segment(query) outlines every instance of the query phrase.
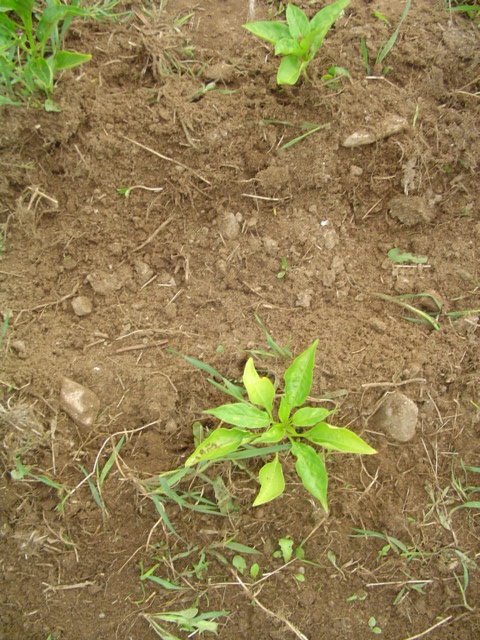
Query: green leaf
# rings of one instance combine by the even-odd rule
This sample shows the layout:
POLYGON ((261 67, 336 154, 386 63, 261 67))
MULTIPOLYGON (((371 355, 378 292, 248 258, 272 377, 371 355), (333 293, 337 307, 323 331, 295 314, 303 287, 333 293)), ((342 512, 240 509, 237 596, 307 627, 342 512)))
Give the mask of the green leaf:
POLYGON ((55 71, 66 70, 83 64, 91 60, 92 55, 88 54, 83 54, 74 52, 64 51, 58 51, 55 57, 55 71))
POLYGON ((204 411, 204 413, 212 415, 229 424, 240 427, 256 429, 268 427, 271 423, 271 418, 263 411, 252 405, 244 403, 231 403, 233 404, 222 405, 214 409, 204 411))
POLYGON ((244 24, 243 27, 254 35, 275 45, 280 39, 290 38, 290 31, 288 27, 285 23, 277 22, 256 22, 244 24))
POLYGON ((309 33, 310 29, 309 21, 304 12, 293 4, 289 3, 286 10, 286 17, 291 37, 298 41, 301 38, 305 37, 309 33))
POLYGON ((312 345, 296 358, 284 374, 285 384, 285 397, 287 402, 290 407, 299 407, 303 405, 310 391, 313 377, 313 370, 315 358, 315 353, 318 343, 318 338, 312 345))
POLYGON ((245 559, 240 555, 235 555, 232 560, 232 563, 235 568, 238 571, 243 575, 245 572, 247 567, 245 559))
POLYGON ((312 37, 310 48, 310 57, 313 57, 321 46, 325 37, 333 24, 350 2, 350 0, 338 0, 338 1, 326 6, 318 12, 310 22, 310 26, 312 37))
POLYGON ((308 427, 313 426, 324 420, 328 416, 333 412, 324 408, 319 408, 305 407, 298 409, 292 418, 292 422, 293 426, 302 427, 300 426, 308 427))
POLYGON ((285 38, 277 42, 275 46, 275 55, 294 55, 300 57, 303 55, 302 50, 297 41, 291 38, 285 38))
POLYGON ((285 397, 284 395, 281 399, 278 411, 278 415, 279 419, 282 423, 286 423, 288 421, 290 414, 291 410, 285 397))
POLYGON ((53 86, 53 73, 49 65, 45 59, 39 57, 39 59, 32 60, 32 64, 28 66, 40 88, 48 93, 52 92, 53 86))
POLYGON ((370 455, 377 452, 362 439, 353 432, 346 428, 341 428, 329 425, 327 423, 321 422, 312 429, 302 434, 302 437, 329 450, 334 450, 351 453, 370 455))
POLYGON ((243 378, 243 382, 248 394, 249 399, 252 404, 261 406, 266 409, 269 415, 271 415, 273 406, 273 401, 275 394, 275 390, 271 381, 266 377, 261 378, 258 374, 255 368, 254 363, 252 358, 249 358, 245 366, 243 378))
POLYGON ((295 85, 300 75, 302 68, 302 62, 296 57, 298 56, 290 55, 285 57, 281 60, 277 74, 277 84, 295 85))
POLYGON ((388 251, 387 256, 395 263, 403 264, 401 263, 411 262, 415 264, 424 264, 428 262, 428 257, 424 256, 416 256, 408 252, 402 252, 397 246, 388 251))
POLYGON ((260 436, 251 442, 252 445, 276 443, 280 441, 284 438, 286 431, 286 425, 277 423, 272 426, 269 430, 265 432, 260 436))
POLYGON ((305 488, 315 497, 319 500, 324 509, 328 514, 327 495, 328 475, 323 460, 311 446, 293 440, 291 450, 293 454, 297 459, 296 464, 296 470, 305 488))
POLYGON ((277 453, 273 461, 265 464, 259 472, 259 478, 261 486, 260 490, 253 504, 253 506, 261 505, 274 499, 283 493, 285 487, 285 483, 281 464, 279 461, 277 453))
POLYGON ((241 446, 241 444, 249 439, 248 435, 245 431, 238 429, 234 429, 218 428, 209 435, 196 449, 193 454, 189 457, 185 463, 185 467, 190 467, 195 465, 201 461, 218 459, 229 453, 233 452, 241 446))
POLYGON ((278 541, 282 554, 285 563, 287 563, 291 560, 293 553, 293 540, 290 538, 280 538, 278 541))

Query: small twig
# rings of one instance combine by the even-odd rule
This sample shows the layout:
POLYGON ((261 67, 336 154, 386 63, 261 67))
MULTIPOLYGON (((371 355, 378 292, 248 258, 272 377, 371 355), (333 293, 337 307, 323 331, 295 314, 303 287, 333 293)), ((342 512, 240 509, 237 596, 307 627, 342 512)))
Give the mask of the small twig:
POLYGON ((300 640, 308 640, 308 638, 283 616, 279 614, 273 612, 266 607, 257 599, 256 595, 251 592, 239 577, 233 570, 232 573, 237 581, 242 587, 249 597, 250 599, 254 600, 257 606, 270 616, 279 620, 285 624, 295 635, 300 640))
POLYGON ((46 586, 46 591, 55 591, 64 590, 64 591, 84 588, 88 586, 94 585, 95 583, 87 580, 83 582, 67 585, 58 585, 52 586, 47 583, 43 582, 42 584, 46 586))
POLYGON ((453 616, 450 616, 445 619, 430 627, 424 631, 420 633, 405 639, 406 640, 416 640, 424 636, 439 627, 447 623, 451 620, 452 620, 453 616))
POLYGON ((159 157, 164 160, 171 162, 177 165, 182 167, 190 172, 206 184, 211 185, 211 183, 197 172, 186 165, 176 160, 162 154, 134 140, 126 136, 121 136, 125 139, 129 141, 139 147, 159 157))
POLYGON ((391 382, 386 382, 368 383, 362 384, 362 388, 367 388, 390 387, 397 387, 412 383, 426 383, 426 379, 422 378, 414 378, 406 380, 397 383, 391 382))
POLYGON ((257 195, 251 194, 244 193, 240 194, 244 197, 247 197, 266 201, 270 201, 279 202, 289 199, 290 198, 283 198, 265 197, 257 195))
POLYGON ((148 244, 153 241, 158 234, 173 220, 175 214, 173 214, 170 216, 156 228, 152 234, 141 244, 131 251, 133 253, 139 251, 145 247, 148 244))
POLYGON ((132 351, 141 350, 145 349, 159 346, 163 346, 167 344, 168 340, 164 340, 160 341, 151 343, 143 344, 132 345, 127 347, 123 347, 118 349, 113 353, 119 354, 132 351))

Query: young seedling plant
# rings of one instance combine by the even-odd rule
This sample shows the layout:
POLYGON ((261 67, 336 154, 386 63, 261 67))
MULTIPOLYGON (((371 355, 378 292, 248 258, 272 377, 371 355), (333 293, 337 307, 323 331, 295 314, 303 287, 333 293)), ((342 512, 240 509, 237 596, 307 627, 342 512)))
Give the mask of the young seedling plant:
POLYGON ((334 412, 325 408, 304 406, 310 391, 313 379, 313 371, 318 340, 295 359, 284 375, 284 391, 279 395, 269 377, 260 377, 255 368, 253 359, 249 358, 244 368, 243 383, 248 395, 248 402, 240 393, 234 396, 239 402, 223 405, 203 412, 219 419, 230 427, 220 426, 201 442, 185 464, 187 468, 215 461, 238 459, 244 457, 260 457, 266 454, 261 445, 270 445, 268 449, 275 452, 274 459, 266 463, 259 471, 260 490, 252 506, 263 505, 284 493, 285 483, 279 452, 283 451, 293 455, 296 460, 296 471, 305 488, 319 501, 328 513, 327 496, 328 479, 323 454, 315 448, 359 454, 375 454, 375 450, 352 431, 330 425, 325 420, 334 412))
POLYGON ((304 12, 293 4, 289 3, 286 10, 287 23, 262 21, 244 24, 244 28, 263 40, 275 45, 275 55, 283 56, 277 74, 277 85, 295 85, 302 73, 308 82, 308 77, 306 71, 309 64, 320 48, 329 30, 342 12, 348 5, 351 0, 338 0, 333 3, 324 7, 309 21, 304 12))
POLYGON ((48 0, 44 3, 40 3, 35 0, 2 0, 0 4, 0 105, 22 105, 38 92, 43 92, 46 97, 44 106, 47 111, 59 111, 51 99, 54 87, 54 78, 57 73, 83 64, 91 60, 91 55, 62 49, 62 42, 73 19, 78 17, 99 20, 115 17, 112 11, 119 0, 101 0, 88 6, 80 6, 79 0, 74 0, 68 4, 64 4, 59 0, 48 0))

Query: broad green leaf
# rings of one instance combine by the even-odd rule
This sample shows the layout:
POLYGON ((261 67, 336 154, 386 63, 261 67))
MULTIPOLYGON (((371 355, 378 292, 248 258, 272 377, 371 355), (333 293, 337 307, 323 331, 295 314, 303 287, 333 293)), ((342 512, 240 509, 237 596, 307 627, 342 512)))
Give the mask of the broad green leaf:
POLYGON ((428 257, 424 256, 416 256, 408 252, 402 252, 397 246, 388 251, 387 256, 395 263, 401 263, 411 262, 415 264, 424 264, 428 262, 428 257))
POLYGON ((242 403, 231 403, 233 404, 222 405, 214 409, 204 411, 204 413, 212 415, 225 422, 234 426, 254 429, 267 427, 271 424, 271 420, 267 413, 250 404, 242 403))
POLYGON ((265 432, 260 436, 251 442, 252 445, 263 444, 269 444, 276 443, 283 439, 285 435, 286 430, 286 426, 284 424, 280 424, 276 423, 269 430, 265 432))
POLYGON ((85 54, 73 52, 65 51, 59 51, 55 57, 55 71, 66 70, 78 66, 87 62, 93 57, 89 54, 85 54))
POLYGON ((327 495, 328 475, 323 460, 311 446, 293 440, 291 450, 293 454, 297 459, 296 464, 296 470, 305 488, 315 497, 319 500, 324 509, 328 514, 327 495))
POLYGON ((294 85, 297 81, 300 75, 302 68, 302 64, 298 57, 293 55, 290 55, 285 57, 281 60, 277 74, 277 84, 280 85, 284 84, 289 85, 294 85))
POLYGON ((284 395, 281 399, 278 411, 278 415, 280 422, 285 423, 288 421, 290 414, 291 410, 285 397, 284 395))
POLYGON ((311 56, 313 57, 321 46, 326 35, 331 27, 350 2, 350 0, 338 0, 332 4, 328 5, 319 11, 310 22, 310 28, 313 35, 310 51, 311 56))
POLYGON ((245 366, 243 378, 243 382, 248 394, 249 399, 252 404, 261 406, 266 409, 269 415, 271 415, 273 406, 273 401, 275 394, 275 390, 271 381, 266 377, 261 378, 258 374, 255 368, 254 363, 252 358, 249 358, 245 366))
POLYGON ((291 38, 287 38, 281 40, 276 43, 275 48, 275 55, 294 55, 300 57, 303 55, 302 49, 301 48, 297 41, 291 38))
POLYGON ((290 33, 293 39, 298 40, 306 36, 310 30, 309 22, 304 12, 293 4, 289 3, 286 10, 286 17, 290 33))
POLYGON ((292 418, 292 425, 298 427, 302 426, 307 427, 313 426, 323 421, 326 417, 332 413, 329 409, 321 408, 304 407, 299 409, 298 409, 292 418))
POLYGON ((184 466, 190 467, 195 465, 201 461, 218 459, 240 447, 242 443, 249 440, 248 434, 244 431, 240 429, 234 429, 218 428, 210 434, 186 461, 184 466))
POLYGON ((237 571, 238 571, 243 575, 247 569, 247 565, 245 559, 240 555, 235 555, 232 560, 232 564, 237 571))
POLYGON ((49 65, 45 59, 39 58, 40 59, 33 60, 31 65, 29 65, 29 68, 40 88, 49 93, 53 88, 53 73, 49 65))
POLYGON ((291 407, 299 407, 303 405, 310 391, 313 377, 313 370, 318 338, 312 345, 296 358, 284 374, 285 384, 285 395, 287 403, 291 407))
POLYGON ((288 27, 285 23, 277 22, 256 22, 244 24, 243 27, 254 35, 275 45, 279 40, 290 37, 290 32, 288 27))
POLYGON ((341 428, 329 425, 327 423, 321 422, 312 429, 302 434, 302 437, 329 450, 335 450, 344 452, 369 455, 377 452, 362 439, 353 432, 346 428, 341 428))
POLYGON ((293 540, 290 538, 285 538, 281 537, 278 541, 285 564, 291 560, 293 553, 293 540))
POLYGON ((253 504, 253 506, 261 505, 274 499, 283 493, 285 485, 281 463, 279 461, 277 453, 273 461, 265 464, 259 472, 259 478, 261 486, 260 490, 253 504))

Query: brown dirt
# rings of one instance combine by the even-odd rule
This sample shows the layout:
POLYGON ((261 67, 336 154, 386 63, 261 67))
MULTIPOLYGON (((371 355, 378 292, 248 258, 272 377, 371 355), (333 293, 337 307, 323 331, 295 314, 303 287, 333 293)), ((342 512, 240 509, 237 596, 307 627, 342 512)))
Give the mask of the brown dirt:
MULTIPOLYGON (((479 290, 480 184, 479 32, 475 22, 445 11, 441 2, 415 1, 387 62, 390 68, 385 78, 366 78, 359 40, 365 36, 371 57, 393 31, 372 15, 379 10, 396 26, 405 3, 353 0, 310 68, 311 83, 280 91, 275 84, 277 62, 270 49, 240 28, 247 18, 246 0, 171 0, 165 10, 148 14, 135 4, 136 17, 121 24, 74 24, 69 35, 75 48, 93 53, 92 63, 60 77, 55 95, 62 113, 6 108, 2 110, 0 196, 6 251, 0 263, 1 313, 12 310, 1 349, 0 385, 2 450, 0 635, 7 639, 156 638, 142 614, 198 607, 201 612, 229 610, 219 627, 219 638, 295 638, 289 623, 310 640, 371 638, 370 617, 389 640, 418 637, 465 640, 480 637, 478 559, 480 551, 478 509, 449 510, 465 502, 460 486, 479 486, 478 473, 462 471, 461 464, 479 467, 479 290), (298 353, 319 337, 312 397, 335 397, 338 424, 348 426, 377 448, 379 455, 363 458, 340 454, 329 457, 329 517, 298 485, 288 460, 286 496, 255 510, 250 506, 258 487, 246 469, 218 467, 238 510, 226 517, 203 515, 169 505, 166 511, 184 543, 167 530, 140 482, 181 465, 193 449, 192 425, 203 410, 225 401, 198 371, 167 349, 202 359, 233 379, 240 377, 247 350, 268 348, 256 312, 277 342, 298 353), (383 394, 397 387, 419 406, 419 420, 414 440, 400 445, 372 429, 368 422, 383 394), (103 411, 92 429, 79 428, 60 410, 59 393, 63 375, 85 385, 99 396, 103 411), (433 291, 442 304, 438 330, 406 321, 401 308, 374 296, 433 291), (261 552, 255 559, 266 574, 281 569, 253 587, 247 570, 245 591, 232 574, 233 553, 223 546, 230 537, 261 552), (102 468, 124 431, 127 438, 103 486, 104 520, 80 469, 102 468), (361 147, 346 148, 340 143, 357 130, 378 134, 398 116, 407 123, 398 133, 361 147), (283 565, 273 554, 279 538, 291 536, 296 546, 305 539, 306 564, 283 565), (13 479, 17 459, 72 493, 60 514, 58 490, 31 478, 13 479), (393 266, 386 254, 393 247, 429 257, 426 265, 393 266), (409 549, 400 555, 378 538, 350 538, 355 527, 400 539, 409 549), (279 148, 304 130, 265 121, 328 125, 285 151, 279 148), (349 69, 338 90, 325 87, 320 77, 332 63, 349 69), (177 592, 140 577, 140 563, 148 569, 187 588, 177 592), (90 298, 94 312, 81 318, 73 313, 71 301, 78 294, 90 298), (116 190, 135 185, 164 189, 157 192, 134 188, 128 199, 116 190), (455 321, 447 312, 476 308, 477 313, 455 321), (277 278, 284 257, 289 268, 284 279, 277 278), (173 21, 190 13, 191 17, 176 30, 173 21), (464 565, 470 578, 463 601, 464 565), (198 545, 189 557, 174 557, 198 545), (211 81, 216 90, 200 92, 211 81), (294 577, 304 569, 304 583, 294 577), (202 551, 208 564, 201 572, 202 551)), ((279 4, 258 0, 255 17, 267 19, 279 4)), ((285 363, 259 359, 260 365, 281 374, 285 363)), ((311 15, 321 4, 296 2, 311 15)))

